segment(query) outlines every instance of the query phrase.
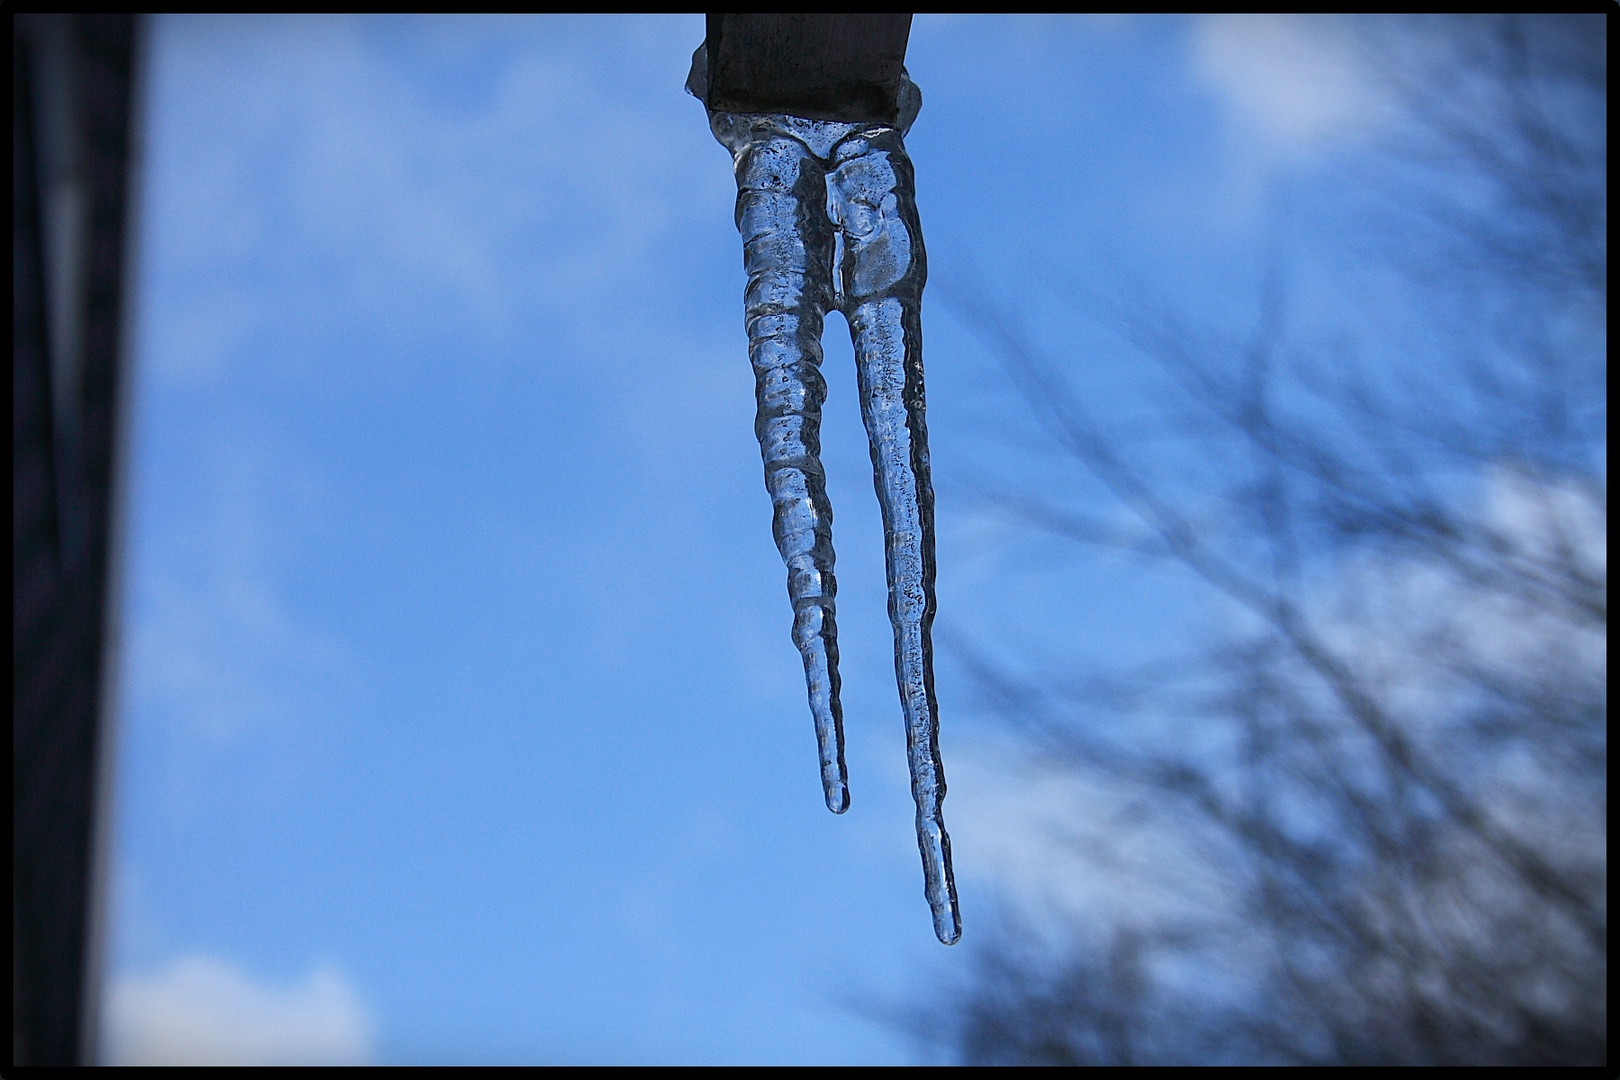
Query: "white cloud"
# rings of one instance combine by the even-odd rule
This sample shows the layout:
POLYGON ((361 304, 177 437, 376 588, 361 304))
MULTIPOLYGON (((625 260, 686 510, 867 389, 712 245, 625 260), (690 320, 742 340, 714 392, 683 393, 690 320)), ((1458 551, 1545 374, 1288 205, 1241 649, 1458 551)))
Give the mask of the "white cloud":
POLYGON ((1142 793, 1092 777, 1082 777, 1063 766, 980 742, 954 757, 950 775, 950 821, 958 873, 976 875, 995 886, 1001 901, 1020 919, 1026 931, 1055 933, 1061 939, 1074 926, 1127 925, 1197 910, 1210 914, 1223 904, 1219 869, 1198 854, 1195 831, 1174 832, 1138 804, 1142 793))
POLYGON ((1197 70, 1220 94, 1240 127, 1251 137, 1259 136, 1273 153, 1307 150, 1323 142, 1380 124, 1389 106, 1357 60, 1354 43, 1342 22, 1324 18, 1293 15, 1210 16, 1195 24, 1195 57, 1197 70))
POLYGON ((116 1065, 356 1065, 372 1061, 374 1022, 343 974, 331 965, 317 967, 300 983, 283 986, 266 983, 218 958, 195 954, 176 960, 169 968, 149 976, 116 976, 108 987, 104 1012, 103 1061, 116 1065))
MULTIPOLYGON (((1177 817, 1145 805, 1143 788, 1031 754, 1022 756, 981 742, 950 758, 950 819, 959 875, 979 874, 1031 931, 1052 933, 1059 942, 1069 927, 1125 926, 1193 911, 1216 916, 1236 897, 1235 883, 1244 870, 1215 835, 1199 833, 1199 817, 1177 817)), ((1606 671, 1606 632, 1500 589, 1491 589, 1432 561, 1379 554, 1345 564, 1305 599, 1315 630, 1339 656, 1350 659, 1410 737, 1440 746, 1469 708, 1471 689, 1455 672, 1477 668, 1509 681, 1516 677, 1601 685, 1606 671)), ((1606 516, 1599 496, 1569 483, 1553 483, 1502 467, 1486 472, 1472 517, 1495 534, 1502 560, 1569 562, 1594 581, 1606 579, 1606 516)), ((1593 838, 1572 825, 1585 819, 1564 800, 1585 798, 1585 789, 1559 790, 1560 777, 1511 748, 1482 763, 1458 760, 1455 740, 1448 758, 1507 831, 1531 838, 1544 849, 1585 857, 1593 838)), ((1164 728, 1145 715, 1137 732, 1142 739, 1161 737, 1164 728)), ((1295 690, 1308 694, 1316 682, 1296 672, 1295 690)))
MULTIPOLYGON (((1382 680, 1404 715, 1446 725, 1454 712, 1444 704, 1459 692, 1455 674, 1434 658, 1445 655, 1463 670, 1486 670, 1507 678, 1601 680, 1606 664, 1606 630, 1599 624, 1584 624, 1550 605, 1553 589, 1519 591, 1476 583, 1469 575, 1433 562, 1376 557, 1347 567, 1318 600, 1318 630, 1339 651, 1382 680)), ((1592 581, 1606 580, 1606 515, 1599 497, 1573 483, 1556 483, 1497 466, 1486 472, 1475 517, 1491 538, 1493 566, 1523 569, 1526 580, 1559 580, 1565 567, 1592 581)))

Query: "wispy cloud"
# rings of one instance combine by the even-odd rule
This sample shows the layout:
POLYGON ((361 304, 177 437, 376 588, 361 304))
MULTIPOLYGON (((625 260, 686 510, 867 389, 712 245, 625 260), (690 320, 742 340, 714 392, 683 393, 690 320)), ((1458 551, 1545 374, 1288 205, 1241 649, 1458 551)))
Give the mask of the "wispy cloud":
POLYGON ((370 1015, 342 972, 330 965, 316 967, 300 982, 284 985, 266 982, 219 958, 193 953, 152 975, 116 977, 108 986, 103 1037, 103 1062, 116 1065, 352 1065, 371 1063, 375 1027, 370 1015))
MULTIPOLYGON (((321 17, 259 19, 182 17, 163 23, 150 190, 153 258, 166 267, 153 299, 180 332, 144 358, 164 378, 187 386, 218 378, 247 342, 275 339, 283 368, 345 329, 392 344, 391 362, 447 321, 484 356, 514 345, 541 315, 550 335, 594 325, 643 279, 689 217, 730 203, 724 153, 708 138, 701 109, 681 92, 687 53, 669 47, 668 36, 702 32, 678 20, 612 22, 535 17, 474 24, 499 27, 508 47, 473 64, 483 85, 472 95, 423 94, 419 61, 400 57, 384 31, 422 23, 321 17), (266 129, 284 134, 273 155, 260 142, 266 129), (224 70, 221 55, 240 59, 224 70)), ((439 18, 431 25, 452 37, 467 24, 439 18)), ((320 367, 296 370, 299 380, 320 376, 320 367)))
MULTIPOLYGON (((339 661, 338 646, 306 622, 281 578, 306 545, 327 497, 318 468, 284 438, 245 423, 236 432, 236 442, 197 464, 190 478, 205 496, 165 518, 153 515, 137 519, 137 554, 145 571, 132 591, 124 686, 128 707, 167 719, 187 734, 226 744, 296 710, 277 687, 315 671, 330 675, 339 661)), ((154 477, 144 481, 152 486, 175 482, 154 477)))
POLYGON ((1234 121, 1251 140, 1257 138, 1274 154, 1285 155, 1311 151, 1324 142, 1376 126, 1386 118, 1389 104, 1359 61, 1354 41, 1343 22, 1317 17, 1290 15, 1215 16, 1198 21, 1194 37, 1196 70, 1223 98, 1234 121))

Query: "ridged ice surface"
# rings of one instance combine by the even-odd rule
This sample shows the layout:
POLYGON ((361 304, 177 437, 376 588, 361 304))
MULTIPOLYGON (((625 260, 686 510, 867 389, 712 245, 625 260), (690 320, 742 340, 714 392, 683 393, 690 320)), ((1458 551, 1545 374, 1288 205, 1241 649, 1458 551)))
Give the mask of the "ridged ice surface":
POLYGON ((774 538, 784 561, 794 615, 793 638, 803 660, 827 806, 839 814, 849 805, 838 669, 832 517, 820 458, 819 425, 826 394, 820 340, 826 310, 842 309, 854 341, 861 401, 885 530, 889 607, 926 891, 939 940, 950 945, 960 937, 960 920, 941 805, 946 791, 939 749, 930 634, 935 611, 934 521, 925 416, 920 309, 927 263, 914 198, 913 171, 899 130, 782 116, 710 114, 714 133, 733 153, 738 189, 736 217, 743 244, 746 274, 745 317, 756 384, 756 427, 772 502, 774 538), (840 265, 834 267, 835 235, 843 240, 840 265))

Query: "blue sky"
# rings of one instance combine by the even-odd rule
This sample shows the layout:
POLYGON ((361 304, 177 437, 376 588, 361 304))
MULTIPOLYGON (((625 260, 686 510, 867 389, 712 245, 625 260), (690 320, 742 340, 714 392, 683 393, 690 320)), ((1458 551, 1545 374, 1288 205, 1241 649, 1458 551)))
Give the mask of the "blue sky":
MULTIPOLYGON (((852 811, 828 815, 754 436, 730 163, 682 86, 702 17, 352 18, 174 16, 148 23, 106 1015, 111 1058, 543 1063, 909 1062, 916 1048, 849 1002, 861 993, 914 993, 968 958, 933 941, 914 839, 884 600, 881 533, 844 324, 828 320, 824 449, 833 501, 852 811)), ((941 628, 1011 657, 1065 649, 1113 660, 1153 650, 1192 615, 1175 586, 1122 561, 1079 580, 1038 544, 970 510, 964 493, 985 469, 1023 468, 1011 388, 939 296, 985 286, 1031 314, 1034 331, 1084 357, 1097 408, 1121 400, 1125 352, 1036 283, 1060 271, 1094 287, 1141 281, 1239 329, 1253 319, 1256 254, 1281 180, 1307 188, 1320 151, 1378 115, 1320 28, 1290 20, 917 17, 907 60, 925 103, 909 139, 932 275, 925 353, 939 512, 941 628)), ((1017 887, 1023 804, 963 710, 964 684, 947 647, 937 673, 966 939, 994 888, 1017 887)))

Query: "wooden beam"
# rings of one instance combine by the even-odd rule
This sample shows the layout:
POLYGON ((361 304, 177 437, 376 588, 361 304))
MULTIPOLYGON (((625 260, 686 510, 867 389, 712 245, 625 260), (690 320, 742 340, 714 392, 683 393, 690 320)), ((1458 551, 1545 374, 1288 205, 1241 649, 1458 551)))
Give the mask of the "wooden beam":
POLYGON ((771 112, 838 121, 895 123, 898 115, 898 94, 912 16, 908 14, 711 14, 707 16, 708 92, 706 104, 713 111, 748 113, 771 112))

